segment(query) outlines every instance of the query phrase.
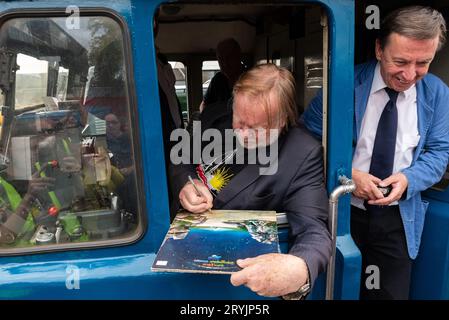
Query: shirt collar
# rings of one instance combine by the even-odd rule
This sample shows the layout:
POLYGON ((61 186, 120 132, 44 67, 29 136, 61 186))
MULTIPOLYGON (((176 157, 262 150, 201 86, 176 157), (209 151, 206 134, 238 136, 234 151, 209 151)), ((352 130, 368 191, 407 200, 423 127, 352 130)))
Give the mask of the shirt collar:
POLYGON ((386 86, 386 85, 381 75, 380 70, 380 64, 379 61, 376 65, 374 73, 373 81, 372 83, 371 90, 370 94, 373 94, 379 91, 384 89, 386 86))
MULTIPOLYGON (((387 86, 384 81, 381 75, 380 70, 380 65, 379 61, 376 65, 374 73, 373 81, 372 83, 370 95, 371 95, 379 91, 384 89, 387 86)), ((416 84, 415 84, 405 91, 402 92, 406 99, 407 98, 413 94, 416 93, 416 87, 415 89, 416 84)))

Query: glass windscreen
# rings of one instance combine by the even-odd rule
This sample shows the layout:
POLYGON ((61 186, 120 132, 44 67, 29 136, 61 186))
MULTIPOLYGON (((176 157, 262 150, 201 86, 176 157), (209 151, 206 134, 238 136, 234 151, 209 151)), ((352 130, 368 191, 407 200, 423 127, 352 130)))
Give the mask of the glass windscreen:
POLYGON ((0 55, 2 70, 0 77, 1 100, 0 135, 0 250, 5 249, 117 240, 135 235, 139 225, 136 176, 129 103, 124 54, 125 54, 122 30, 116 21, 108 17, 90 16, 80 18, 78 29, 66 24, 66 18, 17 18, 8 20, 0 27, 0 55))

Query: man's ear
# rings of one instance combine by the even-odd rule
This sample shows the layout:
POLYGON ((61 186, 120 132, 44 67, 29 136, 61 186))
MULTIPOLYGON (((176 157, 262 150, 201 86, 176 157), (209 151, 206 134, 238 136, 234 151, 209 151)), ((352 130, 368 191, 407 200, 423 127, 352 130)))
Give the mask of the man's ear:
POLYGON ((279 130, 279 133, 281 133, 285 131, 286 130, 287 122, 285 119, 279 119, 279 128, 278 126, 279 130))
POLYGON ((382 56, 383 52, 380 41, 379 39, 376 39, 375 44, 375 50, 376 58, 379 62, 380 61, 382 60, 382 56))

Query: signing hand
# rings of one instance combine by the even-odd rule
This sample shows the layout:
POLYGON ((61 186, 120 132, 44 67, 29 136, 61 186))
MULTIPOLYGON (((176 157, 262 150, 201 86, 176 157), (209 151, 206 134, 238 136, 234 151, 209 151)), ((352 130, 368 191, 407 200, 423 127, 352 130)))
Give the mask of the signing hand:
POLYGON ((271 253, 258 256, 254 258, 249 258, 241 260, 237 260, 237 264, 244 269, 231 275, 231 283, 235 286, 245 285, 251 290, 262 296, 272 297, 277 296, 281 296, 296 291, 307 282, 308 276, 308 269, 304 260, 296 256, 288 254, 271 253))
POLYGON ((206 211, 212 208, 213 197, 207 187, 198 179, 193 180, 201 195, 199 195, 192 184, 188 181, 185 185, 181 190, 179 194, 179 199, 182 206, 187 210, 193 213, 201 213, 206 211))
POLYGON ((388 197, 383 198, 375 200, 368 201, 369 204, 374 205, 388 205, 393 202, 399 200, 406 189, 407 189, 408 183, 407 177, 402 173, 396 173, 387 178, 379 183, 379 186, 385 187, 391 185, 392 189, 388 197))
POLYGON ((377 187, 382 180, 368 173, 363 172, 356 169, 352 169, 352 178, 356 186, 356 190, 353 193, 353 195, 361 199, 368 200, 372 200, 383 199, 384 197, 381 191, 377 187))

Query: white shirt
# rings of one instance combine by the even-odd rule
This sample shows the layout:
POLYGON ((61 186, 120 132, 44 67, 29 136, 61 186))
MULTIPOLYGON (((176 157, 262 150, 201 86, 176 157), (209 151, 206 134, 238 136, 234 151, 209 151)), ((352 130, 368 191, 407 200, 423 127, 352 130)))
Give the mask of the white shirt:
MULTIPOLYGON (((362 122, 359 137, 352 161, 352 167, 363 172, 369 172, 372 154, 378 123, 384 108, 389 100, 389 96, 383 88, 387 87, 380 73, 380 64, 378 63, 376 67, 369 98, 364 116, 362 122)), ((393 171, 393 175, 410 166, 413 158, 413 154, 420 138, 418 130, 417 102, 416 97, 416 86, 414 85, 407 90, 399 93, 396 104, 398 112, 398 123, 393 171)), ((351 204, 365 210, 363 200, 352 195, 351 204)), ((399 203, 395 201, 391 205, 399 203)))

